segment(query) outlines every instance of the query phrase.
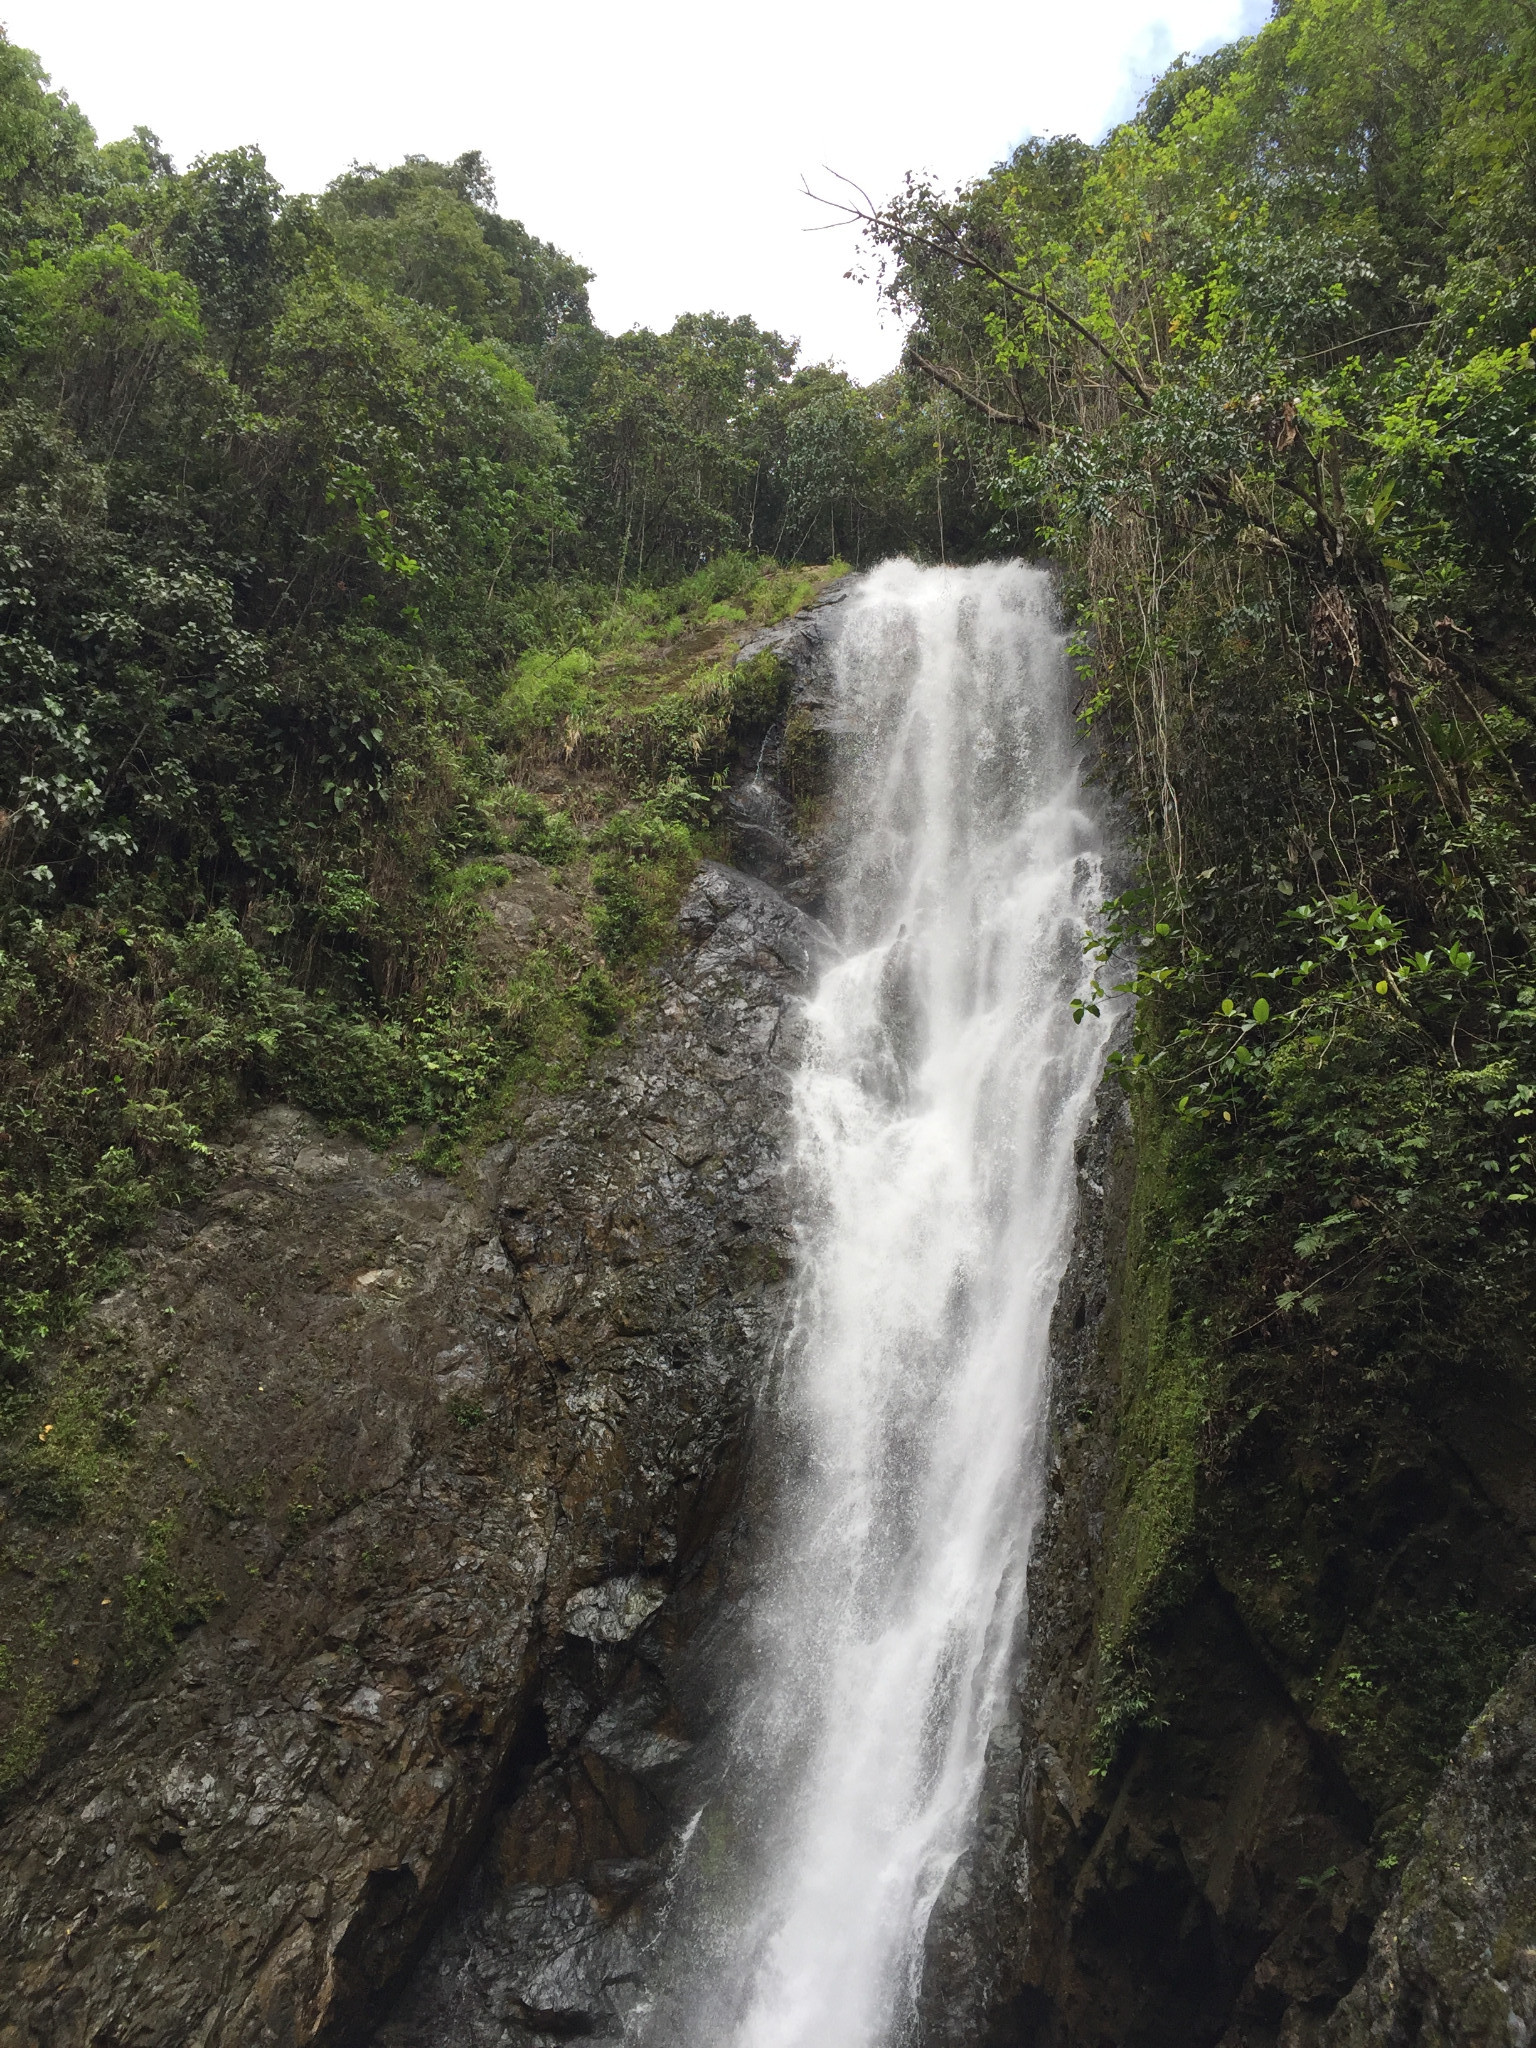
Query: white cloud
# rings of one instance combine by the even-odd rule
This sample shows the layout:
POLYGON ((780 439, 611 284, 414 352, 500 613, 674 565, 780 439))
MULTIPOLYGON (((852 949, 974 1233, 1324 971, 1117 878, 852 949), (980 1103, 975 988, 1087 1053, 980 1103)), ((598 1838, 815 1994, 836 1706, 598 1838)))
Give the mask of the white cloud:
POLYGON ((1030 132, 1096 134, 1130 110, 1149 77, 1178 50, 1204 48, 1258 25, 1264 0, 951 0, 947 10, 903 0, 788 10, 683 0, 553 6, 453 0, 433 12, 395 0, 271 0, 258 11, 205 0, 9 0, 7 24, 109 139, 147 122, 182 164, 198 153, 255 141, 290 189, 317 190, 353 159, 388 163, 411 151, 447 159, 478 146, 495 169, 501 207, 594 268, 593 308, 604 326, 665 325, 684 309, 748 312, 867 378, 891 366, 900 341, 869 288, 844 281, 855 249, 845 232, 809 233, 823 217, 799 190, 828 164, 884 195, 913 167, 951 183, 982 172, 1030 132))

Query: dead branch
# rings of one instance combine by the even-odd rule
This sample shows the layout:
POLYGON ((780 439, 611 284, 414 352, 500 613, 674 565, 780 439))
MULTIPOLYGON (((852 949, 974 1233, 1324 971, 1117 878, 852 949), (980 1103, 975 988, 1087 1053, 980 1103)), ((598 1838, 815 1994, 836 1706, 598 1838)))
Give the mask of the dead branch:
POLYGON ((833 171, 829 173, 859 192, 864 204, 860 206, 818 195, 802 180, 802 191, 816 203, 840 213, 845 220, 892 235, 900 246, 919 248, 957 263, 990 280, 1009 295, 1041 307, 1068 326, 1112 368, 1144 406, 1150 406, 1154 395, 1137 370, 1118 357, 1097 335, 1045 292, 1022 284, 1004 274, 965 245, 957 234, 947 242, 898 227, 893 218, 880 212, 854 182, 833 171))
POLYGON ((912 351, 909 359, 928 376, 958 397, 965 404, 993 424, 1021 427, 1037 434, 1043 434, 1049 430, 1041 421, 1026 413, 1008 411, 995 407, 978 393, 967 388, 955 374, 912 351))

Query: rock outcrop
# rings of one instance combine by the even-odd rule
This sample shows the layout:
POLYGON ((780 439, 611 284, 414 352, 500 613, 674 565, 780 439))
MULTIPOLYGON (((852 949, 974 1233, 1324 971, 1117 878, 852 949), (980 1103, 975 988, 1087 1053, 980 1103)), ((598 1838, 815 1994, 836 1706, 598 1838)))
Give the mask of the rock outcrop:
MULTIPOLYGON (((153 1352, 174 1309, 178 1359, 138 1426, 173 1431, 189 1466, 214 1470, 231 1507, 225 1539, 251 1571, 165 1669, 125 1698, 103 1702, 54 1768, 25 1790, 1 1836, 3 2005, 18 2042, 292 2042, 343 2037, 376 2005, 484 1839, 509 1778, 545 1745, 547 1715, 590 1716, 617 1689, 631 1718, 666 1709, 624 1690, 631 1644, 687 1573, 721 1508, 789 1253, 777 1144, 794 1003, 824 939, 812 922, 746 876, 707 868, 683 907, 689 941, 642 1032, 577 1094, 536 1109, 520 1139, 485 1160, 473 1195, 403 1170, 281 1108, 261 1114, 227 1153, 227 1177, 206 1208, 165 1228, 134 1286, 100 1312, 128 1343, 153 1352), (283 1545, 246 1503, 275 1495, 299 1535, 283 1545)), ((553 1814, 530 1858, 610 1901, 643 1882, 647 1798, 627 1763, 667 1735, 589 1738, 595 1807, 638 1819, 592 1827, 569 1856, 553 1814)), ((577 1904, 551 1908, 568 1929, 577 1904)))
POLYGON ((1116 1434, 1124 1411, 1128 1261, 1144 1252, 1131 1221, 1139 1168, 1124 1093, 1108 1079, 1080 1151, 1077 1239, 1053 1320, 1048 1488, 1030 1564, 1027 1641, 1021 1644, 1010 1717, 993 1738, 976 1843, 953 1872, 929 1925, 922 2010, 924 2048, 1454 2048, 1522 2048, 1533 2029, 1533 1773, 1536 1769, 1536 1668, 1528 1656, 1472 1729, 1427 1808, 1418 1849, 1397 1879, 1376 1815, 1352 1787, 1331 1744, 1212 1571, 1195 1563, 1160 1632, 1158 1691, 1114 1660, 1104 1625, 1106 1562, 1124 1504, 1116 1434))
POLYGON ((1324 2033, 1327 2048, 1526 2048, 1536 2036, 1536 1860, 1531 1847, 1536 1811, 1536 1652, 1528 1652, 1471 1728, 1426 1810, 1419 1848, 1403 1871, 1400 1886, 1372 1933, 1367 1969, 1324 2033))
MULTIPOLYGON (((610 2032, 635 1992, 637 1927, 654 1902, 669 1828, 662 1781, 691 1745, 685 1704, 672 1695, 736 1506, 753 1396, 771 1349, 792 1249, 781 1148, 799 1001, 831 939, 814 919, 756 876, 709 863, 682 903, 678 954, 657 969, 653 1000, 576 1091, 534 1101, 517 1132, 453 1184, 273 1107, 231 1137, 206 1200, 160 1222, 133 1254, 134 1276, 70 1344, 59 1399, 123 1400, 123 1453, 94 1476, 126 1497, 81 1521, 41 1511, 35 1485, 6 1501, 6 1637, 36 1643, 10 1736, 19 1783, 0 1822, 0 2040, 6 2048, 343 2043, 383 2022, 385 2042, 467 2040, 610 2032), (414 1982, 400 1982, 440 1927, 414 1982)), ((497 927, 550 916, 550 883, 531 869, 497 899, 497 927)))
POLYGON ((1124 1092, 1112 1077, 1103 1084, 1079 1157, 1079 1213, 1074 1248, 1053 1321, 1047 1493, 1030 1562, 1028 1620, 1010 1718, 993 1739, 977 1843, 954 1872, 931 1922, 925 1971, 923 2041, 935 2048, 1191 2048, 1202 2042, 1230 2048, 1301 2048, 1360 1970, 1371 1921, 1370 1821, 1214 1586, 1194 1594, 1180 1625, 1203 1692, 1185 1699, 1179 1726, 1147 1730, 1106 1756, 1099 1572, 1116 1506, 1114 1431, 1127 1218, 1136 1168, 1124 1092))
POLYGON ((820 653, 842 591, 833 584, 810 610, 749 640, 738 660, 776 653, 789 678, 787 710, 746 752, 724 808, 737 869, 705 868, 679 919, 696 946, 691 972, 742 974, 746 960, 778 990, 774 1036, 757 1041, 739 1020, 727 1036, 737 1058, 758 1060, 762 1106, 759 1133, 773 1163, 749 1210, 725 1209, 729 1229, 743 1231, 743 1327, 715 1407, 731 1421, 687 1523, 671 1577, 622 1576, 578 1595, 566 1613, 563 1642, 541 1669, 535 1710, 485 1848, 379 2030, 374 2048, 512 2048, 519 2043, 630 2036, 648 2004, 655 1956, 669 1916, 676 1852, 714 1770, 725 1662, 719 1652, 750 1574, 752 1507, 749 1457, 752 1401, 772 1352, 791 1249, 788 1189, 778 1171, 786 1077, 796 1055, 794 993, 807 986, 833 941, 808 910, 821 907, 830 860, 828 837, 807 831, 808 799, 819 786, 834 723, 821 693, 820 653))

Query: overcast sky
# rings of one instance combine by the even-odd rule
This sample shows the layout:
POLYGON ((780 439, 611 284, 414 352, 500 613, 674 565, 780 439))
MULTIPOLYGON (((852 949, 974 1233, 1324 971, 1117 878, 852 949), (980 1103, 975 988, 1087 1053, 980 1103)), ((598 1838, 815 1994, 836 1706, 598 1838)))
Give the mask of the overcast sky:
POLYGON ((445 160, 479 147, 495 170, 501 208, 594 269, 594 313, 604 327, 665 326, 682 310, 747 312, 865 380, 893 366, 900 344, 871 287, 845 281, 855 248, 845 232, 808 233, 824 216, 800 193, 801 179, 828 190, 827 165, 885 196, 911 167, 952 183, 981 173, 1029 133, 1098 134, 1133 108, 1148 79, 1180 50, 1204 50, 1255 27, 1269 12, 1263 0, 862 0, 793 9, 716 0, 443 1, 435 7, 376 0, 268 0, 259 8, 196 0, 0 0, 11 39, 34 50, 107 141, 148 123, 181 165, 199 153, 256 142, 289 189, 316 191, 353 160, 387 164, 412 151, 445 160))

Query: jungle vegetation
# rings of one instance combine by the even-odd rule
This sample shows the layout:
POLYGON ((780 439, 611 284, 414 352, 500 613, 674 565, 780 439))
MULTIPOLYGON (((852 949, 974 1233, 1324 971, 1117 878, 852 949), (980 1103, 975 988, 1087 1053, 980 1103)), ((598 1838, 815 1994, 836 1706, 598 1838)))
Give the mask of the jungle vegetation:
POLYGON ((583 268, 500 212, 483 159, 350 167, 316 198, 284 194, 256 150, 239 147, 178 170, 147 129, 105 146, 28 52, 0 42, 0 1382, 25 1411, 30 1357, 110 1275, 111 1250, 146 1211, 196 1185, 211 1133, 239 1106, 280 1094, 383 1140, 413 1126, 440 1165, 531 1076, 558 1086, 617 1022, 709 827, 711 779, 763 679, 732 679, 721 639, 796 606, 815 588, 793 565, 919 546, 946 510, 955 540, 995 519, 952 436, 942 477, 922 396, 897 377, 865 391, 743 315, 689 314, 664 333, 604 334, 592 323, 583 268), (511 985, 477 968, 472 935, 496 855, 516 847, 583 869, 602 959, 537 957, 511 985), (573 731, 588 771, 571 805, 549 807, 517 775, 573 731))
POLYGON ((1536 1064, 1532 778, 1536 770, 1536 24, 1521 0, 1284 0, 1257 36, 1171 68, 1104 141, 1036 140, 957 195, 914 181, 890 203, 855 202, 910 334, 902 371, 864 390, 743 316, 689 314, 666 333, 599 331, 581 267, 501 213, 483 160, 351 167, 318 197, 285 195, 250 148, 175 167, 147 130, 105 146, 25 51, 0 43, 0 1367, 19 1417, 37 1349, 109 1275, 113 1247, 148 1208, 196 1185, 210 1137, 241 1104, 280 1094, 383 1140, 411 1127, 440 1164, 528 1079, 558 1086, 621 1017, 710 826, 713 779, 774 683, 722 661, 723 635, 801 603, 826 562, 1034 551, 1058 565, 1089 731, 1141 862, 1090 941, 1100 988, 1137 993, 1135 1036, 1120 1060, 1140 1136, 1120 1439, 1122 1507, 1108 1562, 1099 1682, 1106 1771, 1126 1734, 1177 1714, 1159 1631, 1194 1582, 1214 1576, 1390 1838, 1536 1621, 1530 1557, 1512 1557, 1447 1418, 1528 1411, 1536 1064), (470 943, 490 863, 509 848, 585 868, 600 960, 540 960, 510 985, 485 978, 470 943), (525 773, 542 750, 585 765, 553 807, 525 773))
POLYGON ((1529 1456, 1536 1124, 1536 812, 1536 20, 1515 0, 1282 0, 1261 33, 1164 74, 1133 119, 1098 144, 1037 140, 958 195, 913 182, 890 204, 852 203, 886 261, 885 288, 913 321, 907 359, 1008 449, 1007 502, 1059 565, 1076 630, 1081 720, 1099 737, 1143 866, 1092 937, 1097 1003, 1118 988, 1138 996, 1135 1038, 1120 1058, 1139 1128, 1135 1254, 1125 1307, 1121 1504, 1101 1619, 1103 1768, 1129 1729, 1176 1721, 1178 1675, 1159 1663, 1166 1617, 1212 1576, 1389 1835, 1536 1624, 1529 1552, 1507 1520, 1509 1461, 1529 1456))

